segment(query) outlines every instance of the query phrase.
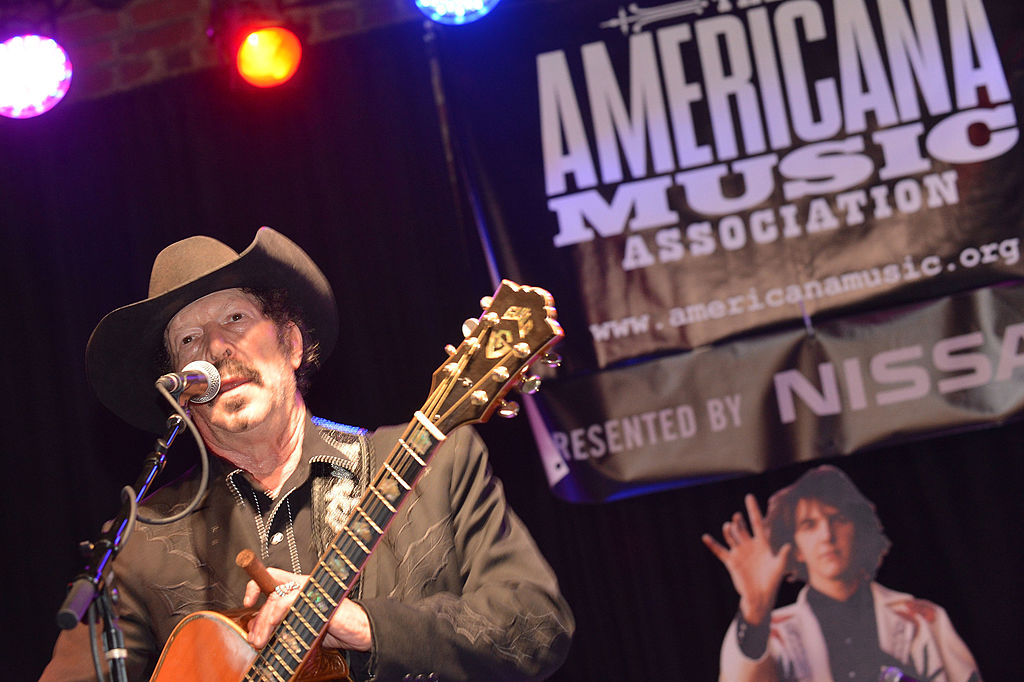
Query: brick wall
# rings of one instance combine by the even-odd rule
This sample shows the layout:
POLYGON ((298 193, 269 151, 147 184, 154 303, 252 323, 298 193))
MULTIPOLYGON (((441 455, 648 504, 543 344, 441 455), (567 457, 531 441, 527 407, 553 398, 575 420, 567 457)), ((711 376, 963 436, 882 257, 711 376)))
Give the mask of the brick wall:
MULTIPOLYGON (((134 0, 118 11, 103 10, 86 0, 74 0, 57 18, 55 36, 68 52, 74 68, 72 85, 66 101, 91 99, 206 68, 228 68, 207 33, 210 17, 210 0, 134 0)), ((307 45, 399 21, 421 17, 412 0, 335 0, 292 7, 285 3, 285 17, 307 45)))

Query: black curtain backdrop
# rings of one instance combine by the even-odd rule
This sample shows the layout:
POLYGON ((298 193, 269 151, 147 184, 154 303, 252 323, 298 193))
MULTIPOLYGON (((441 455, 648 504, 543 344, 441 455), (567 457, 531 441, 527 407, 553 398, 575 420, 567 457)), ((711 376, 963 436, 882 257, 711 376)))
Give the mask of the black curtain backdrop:
MULTIPOLYGON (((95 535, 102 521, 117 511, 119 487, 134 480, 154 438, 124 425, 98 405, 84 379, 83 356, 88 334, 104 313, 145 296, 152 257, 166 244, 192 234, 210 234, 241 250, 264 223, 283 231, 311 253, 334 284, 344 322, 341 343, 322 371, 308 401, 316 414, 363 426, 404 421, 420 406, 445 343, 459 340, 461 319, 479 314, 477 299, 492 290, 475 230, 450 183, 422 36, 421 25, 398 26, 308 49, 295 83, 261 93, 232 83, 226 72, 206 72, 92 102, 63 106, 34 121, 0 120, 0 235, 4 376, 0 515, 7 558, 3 582, 5 679, 34 679, 44 666, 57 631, 53 620, 67 584, 81 566, 75 544, 95 535)), ((771 492, 795 479, 808 465, 595 506, 573 506, 550 495, 524 419, 481 426, 508 495, 554 567, 577 616, 578 632, 568 661, 556 679, 715 680, 720 642, 737 600, 725 571, 700 543, 754 492, 763 504, 771 492)), ((1019 424, 900 445, 835 461, 876 504, 894 545, 878 577, 882 583, 943 604, 989 680, 1018 680, 1015 650, 1024 639, 1021 610, 1022 431, 1019 424)), ((174 447, 164 481, 195 462, 194 448, 184 440, 174 447)))

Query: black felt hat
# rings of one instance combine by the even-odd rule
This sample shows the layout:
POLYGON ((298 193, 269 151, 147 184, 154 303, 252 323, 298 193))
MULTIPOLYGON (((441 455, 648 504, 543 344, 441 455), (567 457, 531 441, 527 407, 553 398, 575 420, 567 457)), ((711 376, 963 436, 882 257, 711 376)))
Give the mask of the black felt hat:
POLYGON ((290 302, 302 316, 315 340, 320 343, 320 357, 326 357, 336 344, 339 323, 334 295, 327 279, 308 255, 293 242, 271 228, 262 227, 246 250, 239 253, 217 240, 206 236, 194 236, 172 244, 158 254, 152 267, 148 298, 117 309, 106 315, 94 329, 86 348, 86 369, 88 378, 102 403, 130 424, 154 433, 163 433, 170 409, 154 388, 154 382, 167 368, 162 364, 165 327, 173 316, 190 303, 210 293, 233 288, 285 289, 290 302))

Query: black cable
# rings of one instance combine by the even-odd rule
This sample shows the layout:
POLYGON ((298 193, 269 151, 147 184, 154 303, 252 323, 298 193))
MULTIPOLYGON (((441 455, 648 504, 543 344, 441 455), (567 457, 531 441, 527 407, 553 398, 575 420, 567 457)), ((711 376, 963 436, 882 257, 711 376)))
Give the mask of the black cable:
POLYGON ((139 515, 137 520, 152 525, 166 525, 180 520, 186 517, 196 509, 205 495, 208 487, 209 473, 209 457, 203 441, 198 431, 190 417, 165 387, 157 385, 158 390, 173 407, 176 412, 183 418, 193 437, 199 450, 201 465, 201 476, 198 490, 186 508, 180 512, 168 517, 154 519, 139 515))
POLYGON ((131 534, 137 519, 137 512, 138 508, 136 499, 137 495, 136 491, 129 484, 122 488, 121 493, 122 501, 129 505, 129 514, 127 522, 125 526, 125 531, 120 540, 121 545, 126 543, 131 534))
POLYGON ((101 682, 105 679, 102 668, 100 652, 96 642, 97 638, 96 623, 96 609, 98 608, 94 600, 88 607, 88 627, 89 637, 96 679, 101 682))

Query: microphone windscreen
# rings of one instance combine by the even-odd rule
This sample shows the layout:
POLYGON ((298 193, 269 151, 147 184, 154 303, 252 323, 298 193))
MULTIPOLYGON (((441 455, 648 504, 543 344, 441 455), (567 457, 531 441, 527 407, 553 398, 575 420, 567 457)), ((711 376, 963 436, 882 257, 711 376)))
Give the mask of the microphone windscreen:
POLYGON ((207 379, 207 388, 205 392, 190 399, 193 403, 204 403, 213 399, 219 392, 221 384, 221 376, 215 366, 208 362, 203 360, 197 360, 187 364, 186 366, 182 368, 182 373, 195 372, 201 372, 207 379))

